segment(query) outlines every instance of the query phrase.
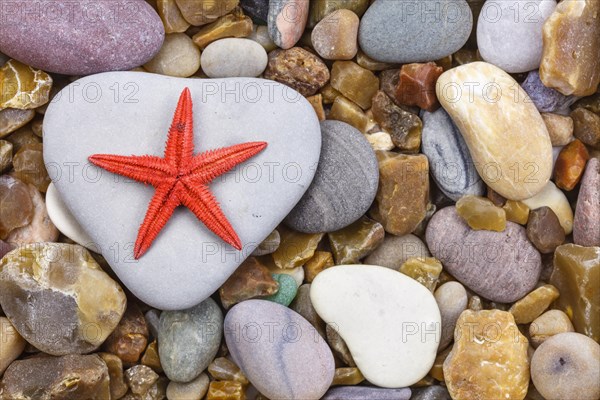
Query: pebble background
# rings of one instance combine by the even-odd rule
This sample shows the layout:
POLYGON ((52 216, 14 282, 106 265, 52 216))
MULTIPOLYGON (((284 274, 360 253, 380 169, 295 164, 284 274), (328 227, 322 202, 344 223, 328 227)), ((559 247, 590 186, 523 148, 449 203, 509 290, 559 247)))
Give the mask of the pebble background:
POLYGON ((318 400, 600 400, 600 1, 590 0, 126 0, 14 2, 0 0, 0 400, 318 400), (211 186, 243 240, 250 243, 244 252, 204 259, 209 235, 191 213, 178 212, 140 264, 126 264, 127 249, 112 246, 135 234, 151 192, 143 185, 115 180, 111 174, 83 183, 56 176, 56 164, 100 152, 161 153, 176 98, 185 85, 194 93, 195 139, 203 150, 270 134, 267 160, 298 164, 305 173, 298 182, 214 182, 211 186), (201 101, 204 83, 261 86, 262 101, 201 101))

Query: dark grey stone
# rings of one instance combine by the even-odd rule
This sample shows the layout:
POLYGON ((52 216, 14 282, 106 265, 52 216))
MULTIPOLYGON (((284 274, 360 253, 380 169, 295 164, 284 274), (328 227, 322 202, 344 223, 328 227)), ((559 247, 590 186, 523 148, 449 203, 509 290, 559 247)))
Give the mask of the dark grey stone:
POLYGON ((522 87, 529 96, 539 112, 549 112, 567 115, 570 113, 569 106, 578 100, 578 97, 572 96, 566 96, 554 89, 546 87, 540 79, 539 70, 529 72, 525 80, 521 85, 522 87))
POLYGON ((206 369, 215 357, 219 348, 223 331, 223 316, 220 309, 213 299, 209 298, 192 308, 180 311, 165 311, 161 313, 158 332, 158 339, 159 355, 164 372, 170 380, 178 382, 190 382, 206 369))
POLYGON ((390 400, 407 400, 411 398, 411 389, 407 388, 385 388, 356 386, 342 386, 330 389, 321 400, 390 400))
POLYGON ((418 388, 413 390, 413 394, 410 400, 453 400, 445 387, 435 385, 424 388, 418 388))
POLYGON ((269 0, 240 0, 240 4, 245 13, 255 20, 255 22, 259 22, 264 25, 268 19, 269 5, 269 0))
POLYGON ((511 303, 523 297, 533 289, 538 281, 541 271, 541 255, 527 239, 525 227, 508 221, 503 232, 471 229, 452 206, 443 209, 434 214, 428 225, 426 233, 426 241, 432 255, 441 261, 447 271, 464 285, 484 298, 501 303, 511 303))
POLYGON ((56 0, 51 2, 3 2, 0 29, 0 51, 28 65, 50 72, 71 75, 85 75, 114 70, 128 70, 146 63, 160 50, 165 34, 162 22, 158 15, 145 0, 97 0, 93 2, 84 2, 65 0, 56 0))
POLYGON ((432 178, 444 194, 455 201, 468 194, 482 196, 485 192, 485 185, 478 174, 468 148, 460 132, 444 109, 441 108, 432 113, 428 112, 423 112, 422 152, 428 157, 432 178))
POLYGON ((368 142, 360 132, 349 124, 338 121, 329 120, 321 122, 322 146, 320 158, 313 181, 300 201, 285 219, 285 223, 294 230, 309 233, 329 232, 341 229, 351 224, 367 212, 375 197, 378 185, 379 174, 377 161, 374 151, 368 142))
POLYGON ((473 16, 470 8, 465 0, 377 0, 366 12, 362 18, 359 31, 359 41, 361 49, 373 59, 384 62, 397 63, 404 63, 423 62, 440 59, 459 50, 468 40, 473 24, 473 16))
POLYGON ((226 315, 224 327, 226 343, 233 359, 256 389, 270 399, 320 399, 327 390, 333 380, 335 365, 333 354, 324 340, 310 323, 300 315, 286 307, 270 301, 260 300, 247 300, 234 306, 226 315))

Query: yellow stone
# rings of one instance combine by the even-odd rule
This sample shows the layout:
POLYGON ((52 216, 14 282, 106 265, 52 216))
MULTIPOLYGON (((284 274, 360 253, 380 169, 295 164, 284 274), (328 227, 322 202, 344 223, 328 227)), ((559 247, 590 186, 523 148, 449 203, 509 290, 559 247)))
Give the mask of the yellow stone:
POLYGON ((366 133, 374 124, 358 105, 341 95, 334 99, 333 105, 327 118, 331 120, 336 120, 348 123, 363 133, 366 133))
POLYGON ((247 385, 249 381, 240 369, 235 363, 224 357, 217 357, 208 367, 208 371, 212 377, 218 380, 229 381, 235 381, 240 383, 243 385, 247 385))
POLYGON ((528 206, 522 202, 518 201, 511 200, 507 200, 503 207, 501 207, 505 210, 507 220, 522 225, 526 225, 529 217, 530 210, 528 206))
POLYGON ((577 332, 587 335, 596 341, 600 341, 600 284, 600 247, 585 247, 572 244, 565 244, 558 247, 554 254, 554 268, 549 282, 556 287, 560 293, 554 307, 564 311, 570 318, 577 332))
POLYGON ((212 22, 219 17, 229 13, 238 5, 239 0, 175 0, 184 18, 192 25, 203 25, 212 22))
POLYGON ((212 381, 209 386, 208 392, 206 400, 245 400, 246 398, 244 389, 243 385, 239 382, 235 381, 212 381))
POLYGON ((549 338, 559 333, 572 332, 575 330, 568 316, 562 310, 548 310, 532 322, 529 327, 529 335, 531 342, 534 347, 538 347, 542 343, 549 338))
POLYGON ((307 261, 303 268, 304 268, 304 280, 309 283, 311 283, 317 275, 325 269, 334 266, 333 256, 332 253, 325 251, 316 251, 314 255, 311 259, 307 261))
POLYGON ((14 176, 26 183, 32 184, 41 192, 45 193, 51 181, 47 172, 43 158, 43 147, 42 143, 33 143, 22 146, 14 156, 12 161, 15 172, 14 176))
POLYGON ((379 88, 379 79, 370 71, 360 66, 352 61, 335 61, 331 71, 331 85, 343 95, 365 110, 371 108, 371 100, 379 88))
POLYGON ((504 231, 506 227, 506 215, 505 210, 494 205, 491 200, 480 196, 467 195, 459 199, 456 204, 456 209, 458 213, 467 223, 473 230, 490 230, 500 232, 504 231))
POLYGON ((313 257, 316 249, 324 234, 310 234, 297 232, 287 228, 281 227, 279 229, 281 240, 279 247, 272 255, 274 263, 278 268, 285 269, 290 269, 300 266, 313 257))
POLYGON ((321 94, 317 94, 312 96, 307 97, 307 99, 315 111, 316 114, 319 120, 320 121, 324 121, 326 118, 324 109, 323 104, 323 97, 321 94))
POLYGON ((395 64, 386 63, 377 61, 371 58, 365 53, 361 50, 359 50, 356 58, 356 62, 362 67, 372 71, 382 71, 397 68, 397 65, 395 64))
POLYGON ((355 264, 368 255, 383 242, 385 233, 383 226, 379 223, 372 220, 363 215, 359 220, 340 230, 328 233, 329 240, 333 253, 335 259, 336 265, 349 264, 355 264))
POLYGON ((530 323, 538 317, 549 307, 551 303, 559 297, 559 291, 553 285, 547 284, 534 290, 521 299, 514 303, 508 311, 512 313, 517 324, 525 324, 530 323))
POLYGON ((235 37, 237 38, 250 36, 253 32, 253 24, 251 18, 240 13, 225 15, 214 22, 201 28, 192 38, 195 44, 203 50, 211 43, 219 39, 231 37, 235 37))
POLYGON ((53 81, 50 75, 40 70, 34 69, 16 60, 8 60, 0 69, 0 109, 5 108, 28 109, 36 108, 45 104, 49 101, 49 96, 53 81))
POLYGON ((141 359, 141 363, 151 368, 158 373, 164 372, 163 371, 158 351, 158 344, 156 340, 155 340, 149 344, 146 349, 144 354, 141 359))
POLYGON ((364 381, 364 377, 358 368, 354 367, 347 367, 343 368, 336 368, 334 374, 333 383, 332 381, 331 386, 348 385, 356 385, 364 381))
POLYGON ((165 29, 165 33, 181 33, 186 31, 191 25, 186 21, 177 5, 175 0, 157 0, 157 7, 158 13, 162 20, 165 29))
POLYGON ((437 355, 435 359, 434 363, 430 371, 429 370, 429 375, 439 382, 444 382, 443 365, 451 350, 453 346, 449 346, 444 350, 437 355))
POLYGON ((323 97, 323 103, 326 104, 333 104, 335 100, 338 96, 341 96, 340 92, 333 88, 330 83, 327 83, 320 91, 320 93, 323 97))
POLYGON ((556 89, 564 95, 589 96, 595 93, 600 83, 600 2, 596 0, 563 0, 557 6, 554 11, 544 24, 543 29, 543 54, 539 72, 541 79, 545 86, 556 89))
POLYGON ((436 91, 439 101, 458 127, 468 147, 476 168, 483 181, 496 192, 508 199, 521 200, 529 198, 540 192, 549 181, 553 167, 552 146, 547 129, 539 112, 527 94, 513 78, 501 69, 491 64, 483 62, 473 62, 452 69, 443 73, 436 83, 436 91), (529 129, 515 129, 515 121, 519 121, 520 126, 527 126, 529 129))
POLYGON ((433 257, 411 257, 400 267, 399 271, 420 283, 432 292, 434 292, 437 285, 439 276, 443 269, 440 261, 433 257))
POLYGON ((443 364, 444 379, 448 390, 453 399, 468 400, 500 399, 523 400, 527 394, 530 376, 528 354, 528 341, 520 332, 510 312, 495 310, 473 311, 467 309, 459 317, 455 331, 455 342, 450 353, 443 364))

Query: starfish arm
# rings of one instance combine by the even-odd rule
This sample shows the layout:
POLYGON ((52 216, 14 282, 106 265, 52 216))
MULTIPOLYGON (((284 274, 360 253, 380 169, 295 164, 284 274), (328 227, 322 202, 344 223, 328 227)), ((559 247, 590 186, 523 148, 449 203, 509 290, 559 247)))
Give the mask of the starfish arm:
POLYGON ((164 162, 164 159, 154 156, 145 155, 141 156, 126 156, 99 154, 96 154, 89 157, 88 160, 95 165, 113 173, 124 176, 139 182, 156 186, 164 182, 171 175, 169 166, 164 162))
POLYGON ((188 172, 189 176, 193 177, 194 181, 200 183, 207 183, 211 181, 215 178, 227 172, 237 165, 251 158, 266 148, 267 142, 248 142, 224 148, 208 151, 199 155, 195 156, 190 164, 188 172))
POLYGON ((184 183, 185 190, 181 191, 181 203, 191 210, 199 220, 203 222, 206 227, 230 245, 238 250, 242 249, 241 241, 233 228, 221 209, 216 199, 212 194, 207 185, 193 186, 184 183))
POLYGON ((189 89, 185 88, 180 96, 168 135, 168 138, 165 151, 165 158, 169 164, 174 165, 178 170, 186 166, 193 156, 194 145, 193 142, 193 116, 192 111, 193 105, 189 89))
POLYGON ((159 233, 166 224, 177 206, 181 204, 178 194, 178 185, 169 185, 165 184, 157 187, 154 195, 148 207, 147 212, 139 230, 134 249, 134 255, 135 259, 139 259, 148 249, 159 233))

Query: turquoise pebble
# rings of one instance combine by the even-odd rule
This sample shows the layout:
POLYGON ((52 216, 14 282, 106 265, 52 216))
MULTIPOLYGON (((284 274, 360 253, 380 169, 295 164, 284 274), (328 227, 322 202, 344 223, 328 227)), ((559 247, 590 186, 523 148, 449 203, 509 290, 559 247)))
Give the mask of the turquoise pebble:
POLYGON ((265 297, 264 299, 278 303, 282 305, 287 306, 292 302, 295 297, 297 293, 297 285, 293 277, 289 275, 285 274, 272 274, 273 279, 279 283, 279 290, 275 294, 265 297))

